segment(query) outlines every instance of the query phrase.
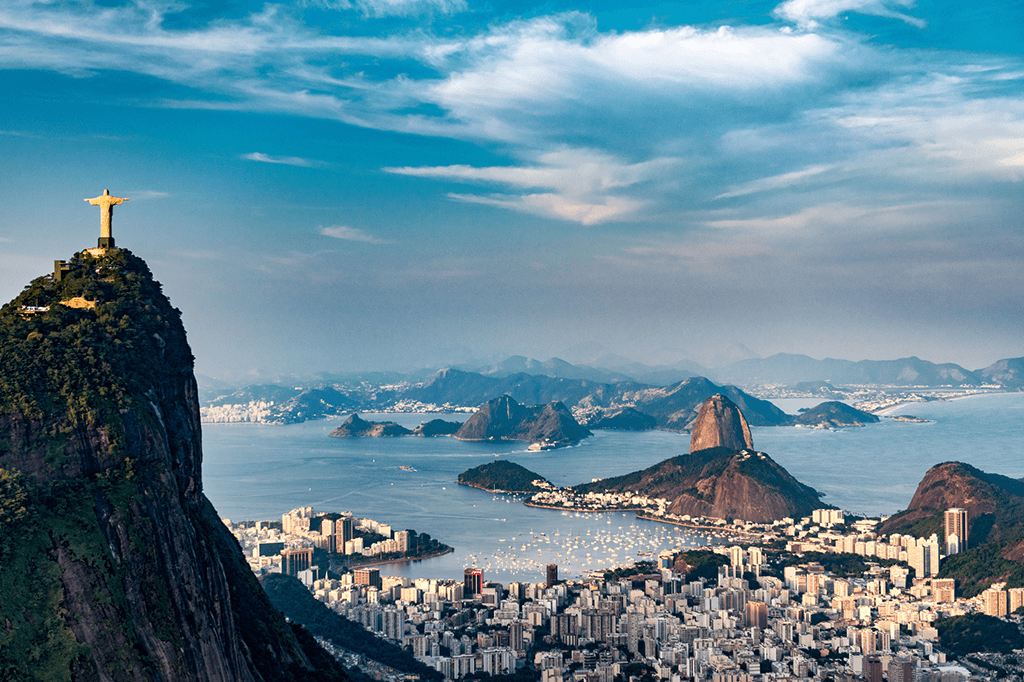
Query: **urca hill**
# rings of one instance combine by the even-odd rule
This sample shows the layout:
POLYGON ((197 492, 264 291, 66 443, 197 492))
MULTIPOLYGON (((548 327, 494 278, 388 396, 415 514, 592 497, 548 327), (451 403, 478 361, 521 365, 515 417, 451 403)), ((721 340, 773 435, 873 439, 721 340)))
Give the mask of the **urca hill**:
POLYGON ((0 668, 9 679, 214 681, 345 680, 345 673, 304 631, 294 630, 271 605, 242 557, 239 547, 202 492, 199 408, 192 356, 180 318, 142 260, 123 249, 103 248, 78 254, 53 276, 39 277, 0 311, 0 668))
POLYGON ((766 454, 754 451, 749 427, 738 407, 723 395, 717 394, 704 401, 693 427, 690 453, 666 460, 644 470, 575 487, 576 492, 631 492, 671 501, 667 510, 670 514, 742 519, 762 523, 788 517, 800 518, 823 506, 816 491, 798 481, 766 454))

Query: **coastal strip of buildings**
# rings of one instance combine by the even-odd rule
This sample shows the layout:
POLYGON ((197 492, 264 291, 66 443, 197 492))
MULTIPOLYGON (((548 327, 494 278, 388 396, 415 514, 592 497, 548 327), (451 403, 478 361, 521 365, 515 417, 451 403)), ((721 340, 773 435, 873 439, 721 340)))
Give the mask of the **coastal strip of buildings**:
MULTIPOLYGON (((331 577, 310 570, 301 576, 315 597, 339 614, 407 650, 452 681, 478 674, 503 675, 527 668, 542 682, 611 682, 649 677, 667 681, 740 682, 831 679, 840 682, 962 682, 992 675, 982 664, 1024 675, 1017 658, 981 654, 954 666, 939 644, 937 620, 980 613, 1020 622, 1021 617, 1009 615, 1024 605, 1024 589, 994 585, 973 599, 957 598, 955 581, 936 577, 941 558, 967 547, 965 511, 948 510, 943 537, 876 536, 877 519, 847 524, 841 511, 822 509, 807 517, 760 525, 739 524, 752 542, 712 548, 721 557, 716 576, 689 580, 675 553, 663 552, 654 563, 576 579, 559 581, 557 565, 548 565, 542 582, 492 582, 479 567, 467 567, 461 579, 415 579, 380 575, 379 568, 363 567, 331 577), (859 575, 836 575, 817 563, 791 560, 807 552, 857 554, 869 568, 859 575)), ((285 544, 300 536, 315 541, 311 508, 287 513, 276 538, 285 544)), ((235 531, 251 547, 260 542, 258 529, 246 526, 235 531)), ((250 561, 257 572, 279 569, 277 561, 250 561)))

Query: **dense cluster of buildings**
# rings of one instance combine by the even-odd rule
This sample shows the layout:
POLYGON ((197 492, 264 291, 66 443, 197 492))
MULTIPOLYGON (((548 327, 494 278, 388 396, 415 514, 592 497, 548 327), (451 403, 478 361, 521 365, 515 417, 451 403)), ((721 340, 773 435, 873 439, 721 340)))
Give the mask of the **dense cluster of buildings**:
POLYGON ((948 664, 936 644, 935 619, 984 609, 985 598, 955 601, 948 581, 924 578, 900 587, 900 572, 876 566, 865 577, 834 577, 815 564, 786 568, 784 579, 759 575, 765 557, 758 547, 717 548, 730 562, 719 569, 717 585, 703 580, 689 581, 671 569, 672 556, 659 557, 664 569, 609 581, 597 576, 579 581, 501 584, 487 581, 479 569, 467 569, 463 581, 381 577, 376 569, 363 569, 338 580, 319 579, 310 585, 315 595, 332 609, 395 643, 409 648, 418 658, 453 680, 475 673, 504 674, 523 666, 535 666, 544 682, 611 682, 635 663, 653 671, 656 678, 673 681, 751 682, 756 679, 869 676, 876 669, 893 681, 961 682, 969 671, 948 664))
MULTIPOLYGON (((261 521, 233 524, 228 520, 224 520, 238 540, 253 571, 258 575, 275 571, 297 576, 304 571, 312 571, 311 576, 326 572, 330 555, 343 555, 347 557, 370 558, 403 554, 409 550, 409 530, 395 531, 390 525, 366 518, 354 517, 351 512, 335 513, 316 513, 311 506, 294 509, 282 515, 282 521, 261 521), (369 537, 375 541, 366 542, 369 537)), ((312 579, 305 575, 307 583, 312 579)))
MULTIPOLYGON (((475 673, 506 674, 530 665, 544 682, 612 682, 618 677, 634 678, 641 669, 664 681, 748 682, 802 678, 864 679, 880 682, 961 682, 974 671, 947 662, 934 624, 939 618, 974 613, 1004 616, 1024 604, 1024 589, 995 586, 973 599, 956 599, 954 580, 935 578, 940 551, 966 548, 966 512, 956 509, 947 511, 943 538, 876 537, 874 521, 860 521, 847 533, 842 512, 822 509, 801 520, 786 519, 761 529, 767 545, 785 543, 789 554, 811 551, 856 553, 864 556, 870 569, 862 575, 834 575, 815 562, 785 567, 778 578, 767 574, 766 551, 756 543, 713 548, 723 559, 716 580, 690 580, 675 571, 674 555, 663 553, 649 573, 606 579, 603 574, 573 581, 558 581, 557 566, 549 565, 543 583, 490 583, 479 568, 467 568, 461 581, 381 576, 377 568, 361 568, 333 580, 310 571, 302 576, 314 595, 336 612, 403 647, 453 681, 475 673), (896 560, 884 563, 870 561, 874 557, 896 560)), ((315 540, 312 508, 292 510, 281 521, 285 536, 315 540)), ((333 527, 320 524, 320 538, 333 527)))

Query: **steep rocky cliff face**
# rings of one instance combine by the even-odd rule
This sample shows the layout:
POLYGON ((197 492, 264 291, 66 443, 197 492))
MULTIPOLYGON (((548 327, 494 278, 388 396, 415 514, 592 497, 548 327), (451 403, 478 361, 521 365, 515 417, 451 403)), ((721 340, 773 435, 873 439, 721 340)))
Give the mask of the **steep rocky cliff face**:
POLYGON ((547 440, 553 443, 575 443, 593 434, 578 423, 562 402, 553 402, 543 406, 528 407, 521 405, 508 395, 487 402, 463 424, 454 437, 461 440, 518 440, 534 442, 547 440))
POLYGON ((692 430, 690 452, 713 448, 723 448, 734 450, 753 449, 752 439, 749 427, 741 411, 731 400, 720 394, 715 394, 706 400, 701 407, 692 430))
POLYGON ((224 681, 346 679, 339 666, 316 670, 289 626, 271 605, 243 559, 239 547, 202 492, 199 409, 192 357, 178 311, 171 306, 143 261, 120 249, 99 258, 78 254, 66 279, 38 278, 0 312, 0 668, 13 679, 224 681), (60 304, 78 296, 96 306, 75 308, 60 304))

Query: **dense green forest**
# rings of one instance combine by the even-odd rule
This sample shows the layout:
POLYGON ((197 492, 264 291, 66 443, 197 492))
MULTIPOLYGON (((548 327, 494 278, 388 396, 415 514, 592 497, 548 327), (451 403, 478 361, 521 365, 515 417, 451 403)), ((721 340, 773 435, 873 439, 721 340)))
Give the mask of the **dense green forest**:
POLYGON ((703 578, 713 584, 717 584, 718 578, 718 568, 723 565, 728 565, 730 561, 729 557, 707 550, 687 550, 675 556, 675 562, 683 561, 686 565, 686 579, 690 582, 703 578))
POLYGON ((857 554, 847 553, 833 553, 807 552, 799 555, 786 553, 781 555, 776 565, 779 570, 787 566, 792 566, 810 563, 816 563, 820 565, 827 571, 838 577, 847 578, 853 578, 862 577, 870 568, 869 563, 882 566, 888 566, 899 563, 897 560, 885 559, 880 559, 873 557, 868 558, 857 554))
POLYGON ((118 249, 97 258, 79 253, 70 261, 71 269, 60 282, 48 275, 34 279, 22 293, 0 310, 0 412, 20 412, 30 419, 57 418, 66 432, 50 434, 59 439, 77 423, 101 423, 108 426, 112 449, 121 445, 120 411, 144 399, 147 391, 192 369, 193 361, 178 310, 170 306, 144 262, 126 250, 118 249), (96 306, 92 308, 78 308, 63 304, 79 297, 96 306), (25 307, 49 309, 37 312, 25 311, 25 307))
POLYGON ((1008 588, 1024 586, 1024 563, 1005 559, 999 556, 1006 543, 986 544, 947 558, 942 564, 939 574, 939 578, 956 578, 959 596, 969 598, 981 593, 995 582, 1005 581, 1008 588))
POLYGON ((1011 654, 1014 649, 1024 649, 1024 638, 1017 623, 982 614, 968 614, 937 621, 936 626, 939 632, 941 646, 950 654, 957 658, 973 653, 988 652, 992 653, 1011 654))
POLYGON ((532 484, 536 480, 544 480, 542 476, 510 461, 500 460, 479 466, 462 473, 458 477, 458 483, 493 491, 520 492, 537 492, 545 489, 532 484))

